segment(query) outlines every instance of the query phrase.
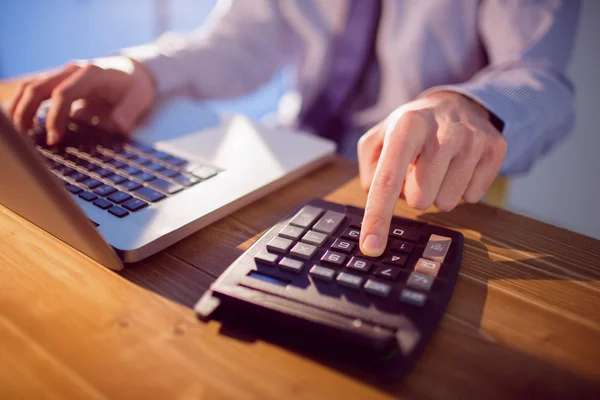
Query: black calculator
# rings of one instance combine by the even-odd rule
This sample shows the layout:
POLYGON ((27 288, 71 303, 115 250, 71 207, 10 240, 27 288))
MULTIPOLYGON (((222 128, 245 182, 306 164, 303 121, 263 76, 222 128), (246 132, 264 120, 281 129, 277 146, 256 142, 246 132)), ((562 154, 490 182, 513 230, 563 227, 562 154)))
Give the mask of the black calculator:
POLYGON ((234 319, 238 315, 265 315, 272 324, 291 324, 308 339, 329 340, 331 346, 350 346, 354 351, 388 359, 390 354, 399 356, 408 363, 414 361, 437 326, 452 295, 461 262, 464 238, 461 233, 422 222, 395 216, 392 221, 386 250, 380 258, 369 258, 360 253, 358 242, 364 209, 318 200, 311 201, 270 229, 234 262, 227 269, 197 303, 195 309, 201 319, 209 319, 217 309, 223 309, 234 319))

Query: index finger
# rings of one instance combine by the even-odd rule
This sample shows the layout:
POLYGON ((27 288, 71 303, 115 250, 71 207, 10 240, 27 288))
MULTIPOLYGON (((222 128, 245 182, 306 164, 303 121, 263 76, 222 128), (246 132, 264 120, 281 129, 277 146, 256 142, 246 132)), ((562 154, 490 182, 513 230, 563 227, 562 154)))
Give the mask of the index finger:
POLYGON ((408 119, 402 117, 400 122, 389 127, 384 139, 383 149, 376 168, 369 192, 360 235, 360 247, 363 254, 370 257, 379 257, 385 249, 391 220, 394 208, 400 194, 408 166, 413 160, 418 150, 421 135, 408 119))

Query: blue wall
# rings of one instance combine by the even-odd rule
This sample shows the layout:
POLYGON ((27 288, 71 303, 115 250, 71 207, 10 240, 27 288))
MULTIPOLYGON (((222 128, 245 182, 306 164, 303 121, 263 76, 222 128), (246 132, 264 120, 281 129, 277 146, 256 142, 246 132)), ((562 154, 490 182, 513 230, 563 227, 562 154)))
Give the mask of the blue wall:
MULTIPOLYGON (((215 0, 0 0, 0 79, 19 75, 62 65, 70 60, 92 58, 112 53, 121 48, 151 41, 158 34, 157 29, 155 8, 157 4, 165 4, 167 12, 166 20, 170 30, 185 32, 195 28, 203 22, 215 5, 215 0)), ((252 117, 259 117, 273 110, 283 88, 282 76, 276 76, 273 81, 253 95, 234 101, 211 103, 216 107, 224 111, 244 113, 252 117)))

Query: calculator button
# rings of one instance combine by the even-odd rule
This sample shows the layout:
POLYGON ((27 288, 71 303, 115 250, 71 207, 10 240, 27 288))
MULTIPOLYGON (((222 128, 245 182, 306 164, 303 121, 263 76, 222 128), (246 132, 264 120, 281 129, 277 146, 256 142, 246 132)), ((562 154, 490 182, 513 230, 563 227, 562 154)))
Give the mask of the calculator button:
POLYGON ((367 273, 369 272, 372 266, 372 262, 368 260, 357 257, 353 257, 347 265, 348 268, 358 271, 362 272, 367 273))
POLYGON ((82 192, 83 190, 75 185, 67 184, 66 188, 67 188, 68 191, 74 194, 77 194, 82 192))
POLYGON ((98 198, 95 194, 85 191, 84 191, 80 193, 79 194, 78 196, 86 201, 90 202, 93 201, 98 198))
POLYGON ((317 247, 310 244, 302 243, 297 243, 292 249, 290 252, 290 255, 300 258, 307 259, 307 260, 313 257, 317 250, 317 247))
POLYGON ((326 281, 332 281, 336 271, 332 269, 324 267, 318 265, 314 265, 309 272, 312 276, 318 279, 326 281))
POLYGON ((390 227, 390 236, 394 238, 406 240, 414 242, 417 242, 421 236, 419 232, 413 228, 412 229, 401 227, 395 226, 390 227))
POLYGON ((94 192, 95 193, 101 196, 107 196, 117 191, 114 187, 104 184, 100 186, 99 186, 93 190, 94 192))
POLYGON ((341 237, 345 239, 352 240, 358 240, 360 236, 360 231, 359 229, 349 228, 342 233, 341 237))
POLYGON ((109 200, 117 204, 123 203, 124 202, 132 198, 133 197, 129 194, 124 192, 118 191, 114 193, 113 193, 109 196, 108 197, 109 200))
POLYGON ((407 281, 407 285, 413 288, 428 291, 430 290, 435 280, 435 278, 429 275, 416 272, 412 272, 409 277, 407 281))
POLYGON ((284 270, 296 273, 300 273, 304 267, 304 263, 300 261, 284 257, 279 263, 279 266, 284 270))
POLYGON ((305 206, 291 219, 290 224, 296 226, 304 228, 309 228, 317 219, 323 212, 323 209, 317 207, 309 206, 305 206))
POLYGON ((156 202, 166 197, 165 195, 161 193, 149 188, 144 186, 136 190, 135 193, 143 199, 150 202, 156 202))
POLYGON ((98 198, 92 203, 96 206, 104 210, 105 210, 113 206, 113 204, 109 201, 106 200, 102 198, 98 198))
POLYGON ((366 283, 364 287, 365 291, 371 294, 386 298, 389 296, 391 290, 391 286, 387 284, 379 282, 369 279, 366 283))
POLYGON ((410 243, 404 241, 398 240, 391 240, 388 246, 389 249, 396 252, 400 252, 409 254, 413 251, 414 247, 414 245, 410 243))
POLYGON ((356 243, 338 238, 334 242, 331 246, 332 249, 347 253, 350 253, 354 248, 356 243))
POLYGON ((314 225, 313 230, 329 235, 333 234, 338 227, 345 218, 345 214, 333 211, 327 211, 319 221, 314 225))
POLYGON ((433 233, 430 237, 423 254, 423 258, 425 258, 436 261, 441 263, 445 261, 444 260, 450 247, 452 240, 451 238, 446 237, 434 234, 433 233))
POLYGON ((415 271, 429 275, 435 277, 438 275, 441 264, 438 262, 421 258, 417 262, 414 269, 415 271))
POLYGON ((281 236, 288 239, 297 240, 301 237, 304 231, 302 228, 296 227, 291 225, 287 225, 279 232, 279 236, 281 236))
POLYGON ((315 245, 319 247, 327 240, 327 235, 313 231, 308 231, 302 238, 301 240, 302 242, 311 244, 315 245))
POLYGON ((275 237, 266 245, 267 249, 274 252, 283 253, 287 252, 291 246, 293 242, 291 240, 280 237, 275 237))
MULTIPOLYGON (((203 165, 191 171, 191 174, 195 176, 204 180, 212 177, 218 173, 218 170, 214 168, 209 166, 203 165)), ((178 164, 178 163, 175 158, 172 160, 166 160, 166 162, 170 162, 169 163, 174 165, 178 164)))
POLYGON ((274 265, 279 257, 275 254, 270 253, 262 251, 257 254, 256 254, 254 258, 256 262, 259 262, 270 265, 274 265))
POLYGON ((120 207, 116 206, 114 206, 109 209, 108 208, 108 212, 118 217, 118 218, 122 218, 128 215, 130 213, 129 212, 120 207))
POLYGON ((394 265, 392 266, 402 267, 405 263, 407 259, 406 255, 391 254, 381 259, 384 264, 394 265))
POLYGON ((338 276, 336 280, 340 285, 355 289, 357 289, 361 287, 363 281, 362 277, 343 272, 338 275, 338 276))
POLYGON ((400 294, 400 301, 413 305, 418 306, 423 306, 427 300, 427 296, 425 294, 415 291, 408 289, 403 289, 400 294))
POLYGON ((347 257, 346 255, 329 250, 325 253, 321 259, 321 261, 325 262, 339 266, 343 265, 347 257))
POLYGON ((389 280, 393 280, 393 281, 397 279, 401 271, 399 268, 384 266, 378 266, 374 273, 374 275, 389 280))

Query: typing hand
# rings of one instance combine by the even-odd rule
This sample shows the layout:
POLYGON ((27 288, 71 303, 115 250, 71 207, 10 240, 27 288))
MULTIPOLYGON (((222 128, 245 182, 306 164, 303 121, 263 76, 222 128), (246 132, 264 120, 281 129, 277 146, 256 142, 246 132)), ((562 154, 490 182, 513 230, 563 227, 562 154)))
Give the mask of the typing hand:
POLYGON ((72 116, 80 120, 88 120, 94 124, 99 123, 111 129, 125 133, 130 131, 139 117, 152 104, 154 97, 154 86, 152 76, 142 65, 126 57, 117 56, 97 59, 92 61, 73 64, 48 72, 34 75, 21 82, 9 104, 8 113, 17 129, 26 134, 34 125, 34 118, 41 103, 46 100, 51 99, 46 119, 47 145, 55 145, 63 138, 68 119, 72 116))
POLYGON ((478 202, 490 187, 497 175, 506 153, 507 144, 505 139, 491 123, 488 111, 478 104, 464 96, 450 92, 438 92, 418 99, 399 108, 361 137, 358 146, 358 154, 361 184, 368 193, 368 198, 360 238, 361 251, 367 256, 379 256, 385 248, 394 207, 401 194, 409 205, 418 209, 425 209, 433 205, 443 211, 454 209, 462 197, 468 203, 478 202))

